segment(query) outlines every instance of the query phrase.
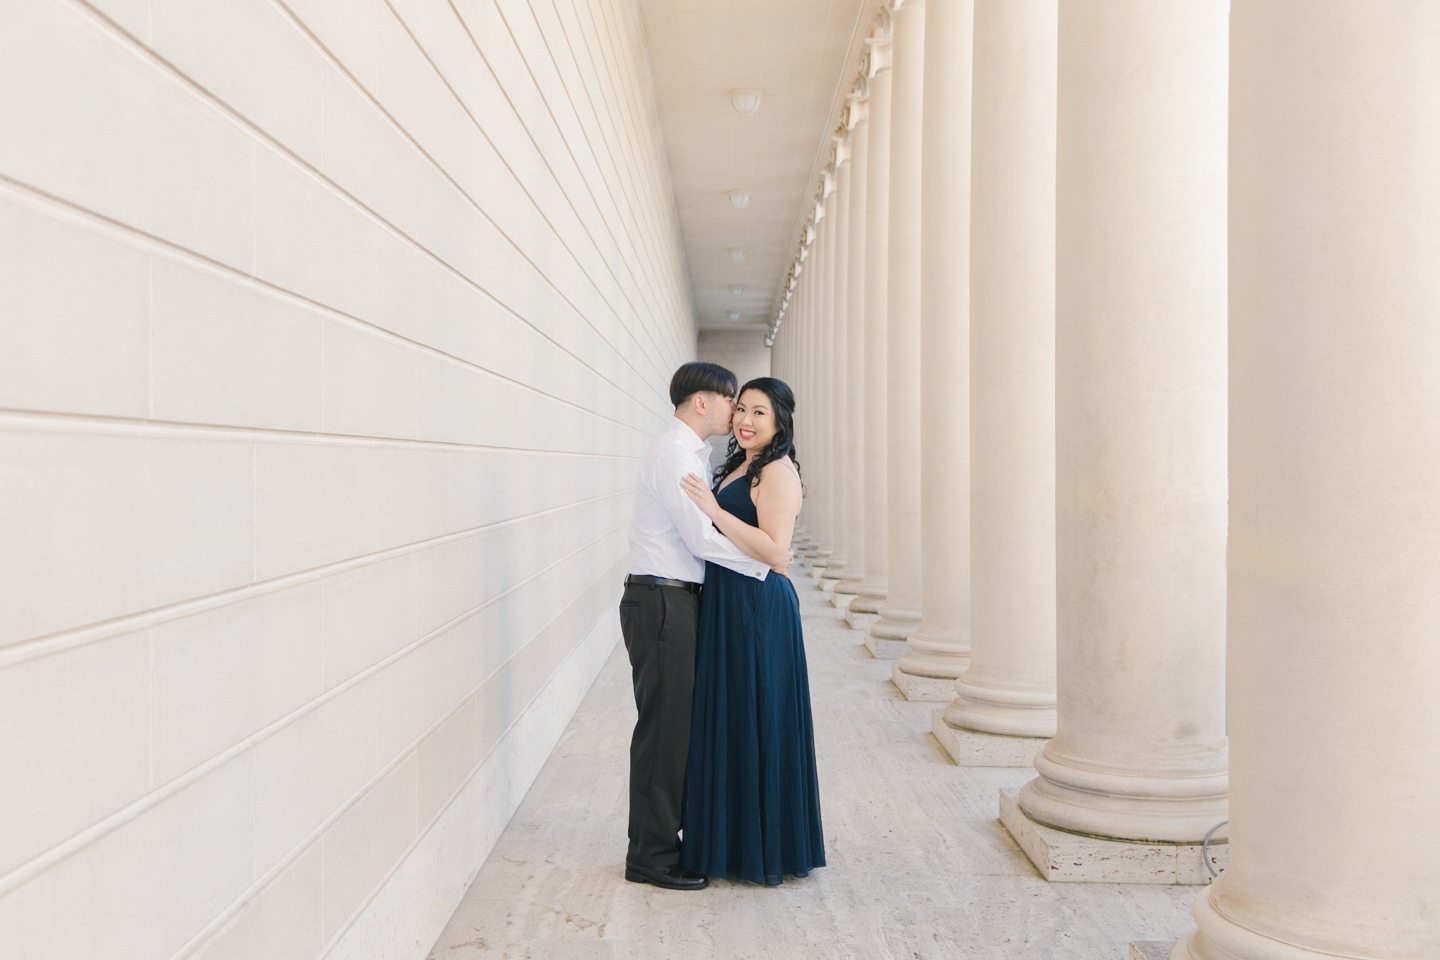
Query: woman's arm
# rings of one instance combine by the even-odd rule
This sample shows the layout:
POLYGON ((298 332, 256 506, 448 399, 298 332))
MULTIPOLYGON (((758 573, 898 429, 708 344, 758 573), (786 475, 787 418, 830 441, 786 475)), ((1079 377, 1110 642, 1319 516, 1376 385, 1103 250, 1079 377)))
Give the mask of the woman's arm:
MULTIPOLYGON (((799 476, 787 461, 775 461, 762 470, 760 482, 751 493, 757 509, 759 526, 752 526, 720 507, 713 494, 701 478, 692 474, 682 480, 682 487, 722 533, 750 556, 774 567, 787 561, 790 556, 790 542, 801 499, 799 476)), ((748 483, 742 476, 733 482, 748 483)))

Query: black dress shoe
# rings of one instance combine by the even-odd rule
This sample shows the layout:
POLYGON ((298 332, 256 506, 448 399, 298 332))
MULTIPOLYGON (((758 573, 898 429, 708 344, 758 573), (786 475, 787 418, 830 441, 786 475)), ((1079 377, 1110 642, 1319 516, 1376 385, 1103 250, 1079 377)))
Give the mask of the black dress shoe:
POLYGON ((708 886, 708 880, 703 874, 684 868, 678 864, 667 867, 642 867, 626 863, 625 878, 628 882, 647 883, 668 889, 681 890, 700 890, 708 886))

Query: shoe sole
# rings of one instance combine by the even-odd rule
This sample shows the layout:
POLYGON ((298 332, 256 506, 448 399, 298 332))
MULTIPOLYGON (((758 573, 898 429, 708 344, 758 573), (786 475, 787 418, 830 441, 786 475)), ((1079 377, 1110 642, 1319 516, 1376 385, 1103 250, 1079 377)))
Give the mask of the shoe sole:
POLYGON ((705 889, 708 885, 708 877, 702 883, 691 885, 672 885, 657 883, 644 875, 627 867, 625 873, 625 880, 630 882, 654 885, 662 889, 667 889, 683 891, 689 891, 705 889))

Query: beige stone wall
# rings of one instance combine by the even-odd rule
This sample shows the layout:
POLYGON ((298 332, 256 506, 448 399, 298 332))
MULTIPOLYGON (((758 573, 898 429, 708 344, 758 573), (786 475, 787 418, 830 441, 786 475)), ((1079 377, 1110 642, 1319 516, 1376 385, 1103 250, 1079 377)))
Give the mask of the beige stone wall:
POLYGON ((615 641, 634 463, 669 414, 665 388, 672 368, 693 354, 695 335, 639 20, 630 0, 207 0, 33 0, 0 10, 0 772, 0 952, 7 959, 423 957, 615 641))

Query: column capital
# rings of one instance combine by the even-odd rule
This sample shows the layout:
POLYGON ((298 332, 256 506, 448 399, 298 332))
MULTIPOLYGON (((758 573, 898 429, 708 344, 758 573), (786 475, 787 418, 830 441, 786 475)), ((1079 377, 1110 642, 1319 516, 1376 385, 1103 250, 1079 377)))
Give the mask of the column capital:
POLYGON ((823 212, 828 198, 833 195, 836 189, 836 174, 834 168, 839 166, 838 143, 836 158, 823 175, 820 208, 823 212))
POLYGON ((862 78, 868 80, 883 71, 892 68, 892 50, 893 28, 891 3, 887 0, 877 16, 871 34, 865 41, 867 52, 862 65, 862 78))
POLYGON ((838 133, 832 136, 835 143, 835 155, 834 164, 837 170, 843 164, 849 162, 851 155, 851 145, 848 127, 842 127, 842 133, 838 133))
POLYGON ((866 80, 872 78, 882 72, 891 69, 893 56, 893 35, 887 30, 884 34, 867 38, 865 42, 868 49, 868 53, 866 61, 866 80))
POLYGON ((854 130, 856 124, 870 117, 870 82, 865 76, 870 58, 868 52, 861 66, 860 76, 855 77, 855 84, 845 96, 845 108, 840 115, 841 121, 847 131, 854 130))

